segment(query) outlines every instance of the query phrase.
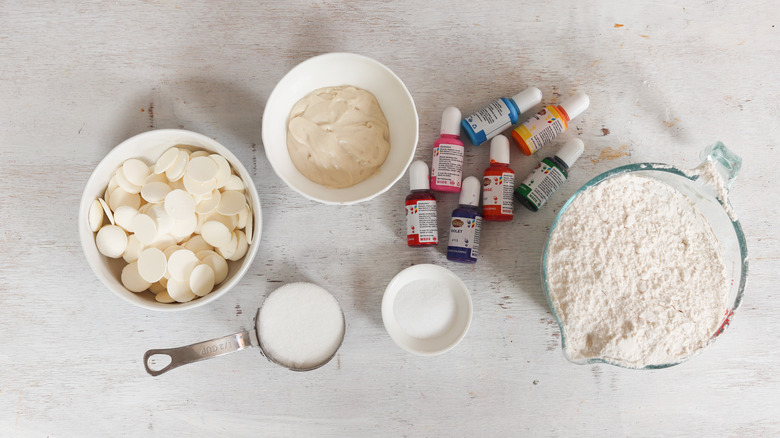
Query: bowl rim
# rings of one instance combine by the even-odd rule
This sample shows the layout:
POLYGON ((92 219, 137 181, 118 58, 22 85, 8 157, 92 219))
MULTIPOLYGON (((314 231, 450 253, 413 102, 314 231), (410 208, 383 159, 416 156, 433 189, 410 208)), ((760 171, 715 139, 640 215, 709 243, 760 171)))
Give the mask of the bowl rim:
MULTIPOLYGON (((546 276, 550 239, 564 213, 578 196, 583 192, 608 179, 630 173, 642 171, 656 171, 670 173, 695 182, 699 175, 693 175, 679 167, 663 163, 649 162, 642 162, 617 167, 606 171, 592 178, 572 194, 556 215, 548 233, 542 253, 540 267, 540 276, 543 289, 549 308, 560 330, 562 351, 567 360, 578 365, 603 363, 626 369, 661 369, 671 367, 685 362, 703 352, 705 348, 700 349, 676 362, 664 364, 655 364, 642 367, 631 367, 619 362, 613 361, 606 358, 591 358, 580 360, 573 359, 566 353, 566 336, 562 319, 558 314, 552 301, 551 292, 546 280, 546 276)), ((739 287, 733 305, 728 309, 719 327, 711 337, 709 343, 713 342, 729 326, 735 310, 739 307, 742 301, 747 279, 748 267, 748 253, 745 235, 738 218, 729 217, 739 244, 742 263, 739 287)), ((717 196, 716 200, 725 208, 727 202, 717 196)))
MULTIPOLYGON (((83 255, 94 275, 99 279, 101 284, 125 301, 144 309, 164 312, 188 310, 205 305, 223 296, 237 285, 251 266, 259 249, 262 235, 262 217, 261 202, 256 188, 250 174, 237 157, 225 146, 211 137, 192 131, 181 129, 153 129, 135 135, 126 139, 111 149, 95 166, 83 188, 79 205, 78 218, 79 237, 83 255), (97 250, 95 244, 95 233, 91 231, 86 223, 89 206, 94 199, 88 197, 88 189, 98 183, 97 179, 98 171, 114 159, 123 155, 122 149, 136 143, 170 135, 176 135, 187 136, 198 141, 209 145, 219 150, 219 154, 224 156, 244 180, 244 174, 247 179, 245 183, 253 203, 254 224, 255 236, 243 260, 233 276, 221 285, 219 290, 185 303, 161 303, 154 301, 148 301, 138 298, 136 294, 125 289, 119 290, 107 283, 102 274, 93 264, 93 259, 87 255, 97 250)), ((106 257, 98 252, 98 257, 106 257)), ((177 145, 172 143, 170 147, 177 145)))
MULTIPOLYGON (((329 52, 311 57, 297 64, 280 79, 274 87, 266 102, 262 120, 262 138, 266 156, 274 172, 289 188, 308 199, 328 205, 351 205, 370 200, 386 192, 402 178, 414 158, 419 140, 419 116, 414 99, 412 95, 401 78, 388 67, 375 59, 364 55, 350 52, 329 52), (268 145, 266 133, 270 131, 268 120, 266 116, 268 113, 267 109, 280 100, 280 96, 283 92, 280 86, 287 80, 299 71, 329 58, 353 60, 359 60, 374 65, 394 79, 408 98, 411 106, 415 127, 413 145, 402 170, 391 181, 379 190, 371 194, 355 199, 343 201, 334 201, 320 198, 307 193, 294 185, 289 179, 285 177, 276 163, 268 154, 268 145)), ((344 190, 352 187, 348 187, 344 189, 331 189, 334 190, 344 190)))

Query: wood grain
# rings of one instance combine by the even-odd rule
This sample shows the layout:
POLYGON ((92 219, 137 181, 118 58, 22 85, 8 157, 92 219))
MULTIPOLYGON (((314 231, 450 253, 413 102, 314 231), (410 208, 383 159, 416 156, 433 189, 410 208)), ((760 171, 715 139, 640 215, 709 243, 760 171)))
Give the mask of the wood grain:
MULTIPOLYGON (((696 1, 683 4, 656 2, 452 2, 446 5, 411 1, 279 1, 173 2, 155 0, 120 2, 0 2, 0 289, 0 436, 168 436, 773 436, 780 435, 780 345, 776 282, 780 245, 777 229, 780 96, 778 30, 780 11, 773 2, 696 1), (485 223, 480 261, 472 267, 447 262, 443 247, 415 251, 405 246, 402 203, 409 187, 406 178, 375 200, 349 207, 319 205, 297 195, 275 176, 265 157, 259 128, 266 99, 281 76, 307 57, 333 51, 357 52, 379 60, 398 73, 414 96, 420 118, 420 141, 415 157, 428 161, 444 107, 455 104, 465 113, 532 85, 543 90, 545 103, 556 102, 581 89, 591 96, 591 106, 569 129, 586 143, 586 152, 542 211, 532 213, 518 209, 511 224, 485 223), (744 158, 743 169, 730 194, 748 240, 750 271, 745 298, 728 332, 696 359, 663 371, 631 371, 603 365, 577 367, 561 355, 559 331, 548 309, 539 280, 539 259, 553 216, 576 189, 597 174, 623 164, 647 161, 696 166, 700 149, 719 139, 744 158), (179 314, 152 313, 130 306, 105 290, 88 267, 80 249, 76 223, 81 190, 93 168, 110 149, 128 137, 151 129, 177 127, 203 133, 228 146, 252 173, 263 203, 264 230, 259 256, 240 286, 212 305, 179 314), (287 281, 315 281, 332 291, 343 305, 348 323, 346 340, 334 361, 311 373, 293 373, 272 364, 252 350, 184 367, 156 379, 145 374, 140 358, 147 349, 183 345, 247 329, 265 294, 287 281), (474 322, 461 344, 444 355, 428 358, 410 355, 394 345, 381 324, 380 305, 385 285, 401 269, 420 262, 448 266, 468 284, 474 301, 474 322)), ((488 163, 488 148, 467 148, 465 175, 480 175, 488 163)), ((512 153, 512 166, 519 176, 529 173, 539 158, 512 153)), ((447 218, 458 200, 453 196, 440 196, 438 215, 447 218)), ((446 236, 445 221, 440 219, 440 236, 446 236)), ((558 142, 540 154, 554 153, 558 142)))

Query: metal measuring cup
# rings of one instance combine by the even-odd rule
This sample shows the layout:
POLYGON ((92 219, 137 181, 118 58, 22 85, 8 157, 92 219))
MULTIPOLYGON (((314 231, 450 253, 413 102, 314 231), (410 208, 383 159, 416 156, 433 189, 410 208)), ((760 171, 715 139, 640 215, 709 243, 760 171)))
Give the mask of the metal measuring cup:
POLYGON ((205 341, 179 347, 162 349, 153 349, 146 352, 143 359, 146 371, 153 376, 157 376, 180 366, 228 354, 253 347, 259 347, 262 355, 270 361, 293 371, 310 371, 325 365, 333 358, 343 342, 346 326, 343 309, 341 309, 341 319, 342 325, 341 336, 336 347, 331 355, 322 361, 307 367, 298 367, 287 364, 277 359, 265 349, 258 329, 261 306, 253 319, 254 325, 254 330, 247 330, 229 335, 205 341), (154 370, 150 366, 150 361, 153 356, 168 356, 172 361, 162 368, 154 370))

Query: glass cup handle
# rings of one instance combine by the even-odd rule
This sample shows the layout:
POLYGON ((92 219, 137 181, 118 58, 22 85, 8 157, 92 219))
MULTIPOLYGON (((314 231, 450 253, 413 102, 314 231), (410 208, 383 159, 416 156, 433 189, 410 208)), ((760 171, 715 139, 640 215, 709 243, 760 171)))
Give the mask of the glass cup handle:
POLYGON ((210 340, 175 348, 147 350, 143 358, 145 370, 152 376, 157 376, 180 366, 191 363, 228 354, 248 348, 257 345, 256 336, 253 336, 254 331, 245 331, 210 340), (171 362, 162 368, 158 369, 151 369, 152 356, 168 356, 171 362))
POLYGON ((742 163, 742 159, 730 150, 721 142, 717 142, 709 146, 702 151, 699 157, 705 162, 711 159, 715 164, 715 166, 723 179, 726 191, 729 190, 741 168, 742 163))

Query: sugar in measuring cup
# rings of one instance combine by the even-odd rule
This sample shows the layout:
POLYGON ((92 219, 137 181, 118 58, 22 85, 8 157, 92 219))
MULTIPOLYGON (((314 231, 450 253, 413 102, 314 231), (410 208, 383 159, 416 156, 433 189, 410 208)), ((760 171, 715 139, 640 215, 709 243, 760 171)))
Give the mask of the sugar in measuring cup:
POLYGON ((154 377, 183 365, 220 356, 252 347, 259 347, 262 353, 268 360, 294 371, 309 371, 325 365, 336 353, 343 341, 346 326, 343 312, 337 300, 325 289, 311 283, 290 283, 275 290, 265 300, 255 317, 255 328, 215 339, 175 348, 149 350, 144 355, 144 365, 147 372, 154 377), (167 357, 171 362, 160 368, 154 366, 157 361, 167 357))

